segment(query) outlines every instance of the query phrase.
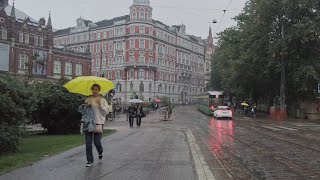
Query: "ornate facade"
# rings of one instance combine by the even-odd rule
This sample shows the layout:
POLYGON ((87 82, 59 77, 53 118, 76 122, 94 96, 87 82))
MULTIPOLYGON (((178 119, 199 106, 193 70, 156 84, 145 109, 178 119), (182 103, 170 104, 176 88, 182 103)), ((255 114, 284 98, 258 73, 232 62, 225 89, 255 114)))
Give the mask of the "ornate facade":
POLYGON ((75 27, 59 30, 54 33, 54 46, 64 46, 70 49, 80 52, 90 51, 92 55, 92 71, 93 75, 105 77, 113 81, 116 86, 117 96, 125 101, 129 99, 134 92, 143 97, 144 101, 151 101, 159 97, 168 96, 174 104, 181 100, 184 102, 189 102, 193 101, 194 97, 204 91, 205 63, 205 42, 198 37, 186 34, 186 25, 179 25, 169 26, 152 18, 153 9, 150 5, 149 0, 134 0, 130 10, 130 14, 108 20, 104 20, 94 23, 79 17, 75 27))
POLYGON ((62 49, 53 48, 53 32, 50 14, 47 23, 44 17, 37 21, 21 11, 15 8, 15 5, 11 6, 8 4, 8 0, 0 0, 0 73, 8 73, 16 76, 33 75, 34 77, 45 78, 59 78, 64 77, 71 78, 82 75, 91 75, 91 58, 90 54, 76 53, 72 51, 66 51, 62 49))

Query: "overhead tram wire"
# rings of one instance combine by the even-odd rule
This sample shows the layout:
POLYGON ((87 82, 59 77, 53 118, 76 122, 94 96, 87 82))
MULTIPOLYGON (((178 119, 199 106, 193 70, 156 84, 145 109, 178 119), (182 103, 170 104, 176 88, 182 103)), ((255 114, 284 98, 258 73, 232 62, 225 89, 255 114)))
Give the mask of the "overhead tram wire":
POLYGON ((226 13, 228 11, 231 4, 233 0, 230 0, 230 1, 226 9, 222 11, 224 12, 217 27, 214 34, 216 34, 220 27, 226 13))

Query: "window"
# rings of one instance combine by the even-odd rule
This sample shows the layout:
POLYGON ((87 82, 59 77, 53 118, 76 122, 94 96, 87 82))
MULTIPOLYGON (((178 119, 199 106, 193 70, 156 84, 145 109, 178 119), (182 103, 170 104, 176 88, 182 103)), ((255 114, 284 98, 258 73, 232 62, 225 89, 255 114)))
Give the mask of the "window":
POLYGON ((130 29, 130 33, 133 34, 135 31, 135 27, 133 25, 130 29))
POLYGON ((140 19, 144 19, 145 17, 145 15, 142 11, 140 14, 140 19))
POLYGON ((153 42, 151 41, 149 41, 149 49, 152 50, 153 50, 153 42))
POLYGON ((26 44, 29 44, 29 34, 25 34, 24 41, 26 44))
POLYGON ((147 18, 150 19, 151 19, 151 15, 149 13, 147 18))
POLYGON ((145 48, 145 40, 140 40, 140 48, 143 49, 145 48))
POLYGON ((19 69, 28 69, 28 56, 25 54, 20 54, 19 59, 19 69))
POLYGON ((102 66, 106 66, 106 57, 103 57, 102 60, 102 66))
POLYGON ((112 30, 110 30, 109 35, 111 37, 115 36, 114 35, 114 31, 112 30))
POLYGON ((140 56, 139 59, 140 64, 141 63, 145 63, 145 57, 144 56, 140 56))
POLYGON ((116 50, 123 50, 123 43, 121 42, 117 42, 116 45, 116 50))
POLYGON ((96 67, 99 68, 100 68, 100 63, 101 59, 99 58, 97 58, 96 61, 96 67))
POLYGON ((0 35, 1 39, 6 40, 7 38, 7 29, 3 28, 2 28, 0 32, 1 36, 0 35))
POLYGON ((76 76, 82 76, 82 65, 80 64, 76 64, 76 76))
POLYGON ((113 51, 113 44, 111 43, 109 43, 108 51, 113 51))
POLYGON ((72 75, 72 63, 66 62, 65 65, 65 75, 72 75))
POLYGON ((153 57, 151 55, 149 58, 149 63, 151 63, 152 65, 153 61, 153 57))
POLYGON ((21 43, 25 42, 24 41, 23 42, 24 38, 23 32, 20 32, 19 35, 19 42, 21 43))
POLYGON ((131 69, 130 72, 130 78, 132 78, 133 80, 134 76, 134 69, 131 69))
POLYGON ((135 48, 135 41, 136 40, 132 39, 130 41, 130 48, 133 49, 135 48))
POLYGON ((144 86, 143 82, 141 82, 139 88, 139 92, 144 92, 144 86))
POLYGON ((121 79, 121 72, 122 71, 118 70, 116 72, 116 79, 121 79))
POLYGON ((130 56, 130 62, 134 62, 134 56, 130 56))
POLYGON ((152 92, 152 85, 150 81, 149 88, 149 92, 152 92))
POLYGON ((130 91, 133 91, 133 83, 131 81, 130 87, 130 91))
POLYGON ((145 27, 144 26, 140 26, 140 28, 139 29, 141 34, 144 34, 145 32, 145 27))
POLYGON ((39 44, 42 48, 43 46, 43 37, 40 37, 39 40, 39 44))
POLYGON ((153 28, 151 28, 153 27, 149 28, 149 34, 153 35, 153 28))
POLYGON ((133 13, 133 17, 132 15, 133 19, 136 19, 136 13, 133 13))
POLYGON ((140 79, 144 79, 144 71, 145 70, 141 69, 139 71, 139 77, 140 79))
POLYGON ((54 61, 54 74, 61 74, 61 61, 54 61))
POLYGON ((162 86, 161 83, 158 87, 158 92, 160 92, 161 94, 162 90, 162 86))

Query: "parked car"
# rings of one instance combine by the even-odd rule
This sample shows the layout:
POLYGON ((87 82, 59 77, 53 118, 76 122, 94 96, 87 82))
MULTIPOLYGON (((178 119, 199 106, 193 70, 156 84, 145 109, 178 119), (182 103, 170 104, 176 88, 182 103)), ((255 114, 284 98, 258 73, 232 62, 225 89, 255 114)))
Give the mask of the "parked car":
POLYGON ((233 115, 231 109, 227 106, 217 106, 217 107, 214 112, 214 117, 218 119, 223 118, 225 118, 232 119, 233 115))

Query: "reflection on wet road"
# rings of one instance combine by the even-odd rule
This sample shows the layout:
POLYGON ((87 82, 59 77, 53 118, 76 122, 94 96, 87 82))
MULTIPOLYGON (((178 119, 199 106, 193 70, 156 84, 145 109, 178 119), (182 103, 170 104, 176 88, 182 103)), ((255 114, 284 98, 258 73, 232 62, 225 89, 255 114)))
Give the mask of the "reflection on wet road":
MULTIPOLYGON (((199 112, 193 107, 185 107, 185 109, 178 110, 177 117, 183 119, 198 139, 196 141, 204 141, 211 152, 220 162, 223 168, 230 174, 232 179, 320 179, 320 125, 317 123, 293 122, 279 122, 266 119, 264 120, 252 119, 246 120, 242 119, 228 120, 218 120, 204 115, 199 112)), ((204 152, 207 149, 203 148, 204 152)), ((210 167, 213 169, 216 167, 210 167)))

